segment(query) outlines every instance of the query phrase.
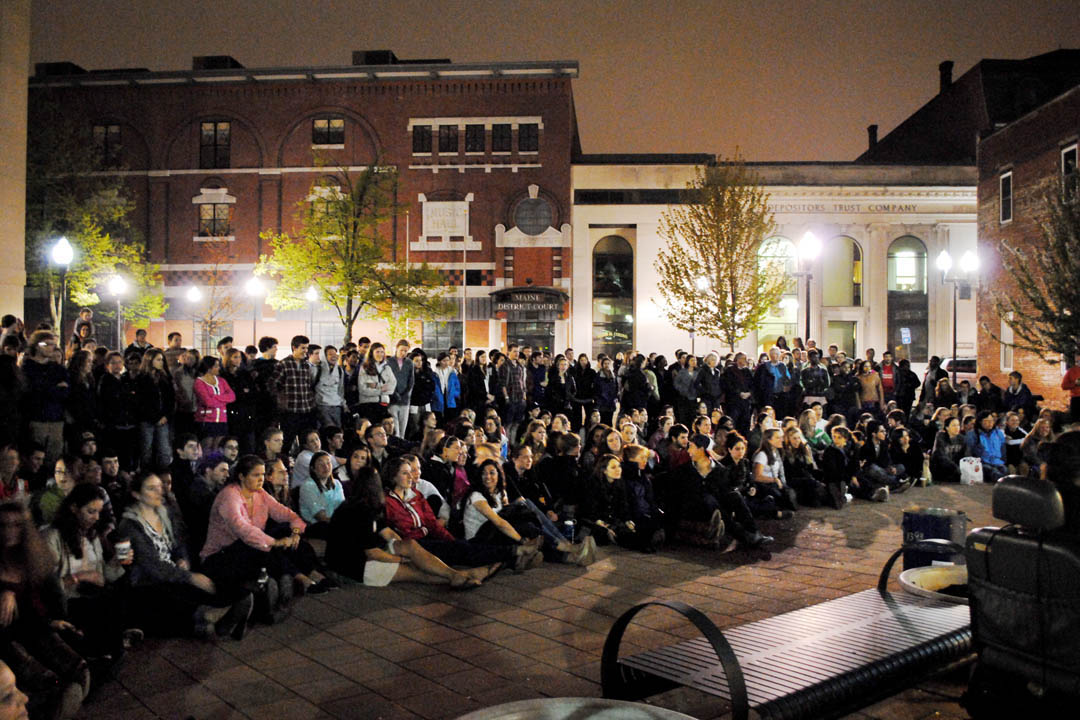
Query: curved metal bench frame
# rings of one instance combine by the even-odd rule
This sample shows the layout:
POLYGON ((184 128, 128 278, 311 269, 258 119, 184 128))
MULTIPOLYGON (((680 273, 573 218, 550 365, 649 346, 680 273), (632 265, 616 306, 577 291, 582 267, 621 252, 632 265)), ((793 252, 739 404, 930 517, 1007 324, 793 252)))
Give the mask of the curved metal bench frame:
MULTIPOLYGON (((748 720, 750 708, 744 673, 732 647, 722 631, 702 612, 685 603, 677 601, 651 601, 634 606, 622 614, 609 631, 602 651, 601 678, 603 697, 624 700, 639 700, 663 689, 677 687, 679 683, 658 678, 619 664, 619 651, 622 639, 630 623, 639 612, 651 606, 667 608, 684 616, 700 631, 712 648, 722 667, 728 686, 732 708, 732 720, 748 720)), ((879 576, 877 590, 886 599, 891 597, 887 587, 892 570, 897 560, 907 549, 942 555, 962 553, 964 548, 946 539, 922 539, 905 545, 893 553, 886 562, 879 576)), ((866 669, 865 673, 874 674, 873 669, 866 669)))
POLYGON ((611 629, 605 642, 602 655, 601 681, 604 698, 636 700, 646 696, 631 690, 632 686, 644 680, 629 668, 621 668, 618 664, 619 648, 624 634, 632 619, 642 610, 651 606, 663 607, 681 614, 694 624, 710 644, 719 659, 729 685, 732 707, 732 720, 747 720, 749 715, 749 702, 744 676, 733 649, 720 629, 703 613, 689 605, 678 601, 653 601, 634 606, 621 615, 611 629))

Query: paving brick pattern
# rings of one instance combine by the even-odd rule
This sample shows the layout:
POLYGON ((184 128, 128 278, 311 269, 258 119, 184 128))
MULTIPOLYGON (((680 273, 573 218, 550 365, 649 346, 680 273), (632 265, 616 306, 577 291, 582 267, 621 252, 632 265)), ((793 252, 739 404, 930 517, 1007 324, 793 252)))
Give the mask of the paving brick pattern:
MULTIPOLYGON (((600 652, 609 626, 626 608, 649 599, 676 598, 703 610, 722 628, 756 620, 872 587, 887 555, 899 545, 902 510, 913 503, 965 510, 972 527, 991 523, 988 486, 916 488, 886 504, 857 503, 843 511, 802 509, 792 521, 763 524, 777 539, 770 553, 732 551, 724 555, 680 547, 652 555, 603 548, 600 560, 588 569, 549 564, 520 576, 505 572, 474 592, 455 593, 438 586, 402 585, 379 589, 353 585, 328 594, 299 600, 290 619, 274 627, 256 626, 244 641, 149 640, 126 658, 116 681, 98 689, 79 716, 87 720, 173 718, 270 720, 451 718, 482 707, 541 696, 599 696, 600 652)), ((963 689, 962 675, 929 681, 850 716, 862 720, 906 720, 967 718, 956 701, 963 689)), ((624 653, 695 635, 692 627, 675 615, 647 609, 625 635, 624 653)), ((728 709, 719 701, 689 690, 677 690, 653 698, 650 702, 701 718, 722 717, 728 709)))

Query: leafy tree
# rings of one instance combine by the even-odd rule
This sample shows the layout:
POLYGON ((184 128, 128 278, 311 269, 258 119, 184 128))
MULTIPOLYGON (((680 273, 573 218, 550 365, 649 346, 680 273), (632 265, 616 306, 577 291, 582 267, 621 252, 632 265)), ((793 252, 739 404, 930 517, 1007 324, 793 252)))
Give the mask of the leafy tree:
MULTIPOLYGON (((1074 190, 1066 194, 1057 187, 1044 193, 1044 212, 1038 217, 1039 239, 1034 241, 1024 238, 999 237, 996 248, 1002 270, 1010 282, 1006 285, 996 283, 987 291, 998 315, 1013 331, 1012 346, 1037 355, 1049 363, 1059 363, 1058 352, 1070 360, 1080 348, 1080 252, 1080 202, 1074 190)), ((996 330, 983 323, 984 330, 999 342, 1003 342, 996 330)))
POLYGON ((394 169, 373 165, 355 174, 342 169, 313 183, 309 199, 297 203, 298 232, 294 235, 265 231, 260 236, 269 243, 271 252, 261 256, 255 271, 276 281, 266 300, 277 309, 299 309, 305 307, 308 288, 315 287, 319 302, 335 310, 343 326, 343 344, 351 341, 352 326, 360 316, 386 321, 394 334, 408 334, 406 318, 434 317, 452 312, 453 305, 446 298, 442 280, 437 271, 424 264, 416 268, 392 259, 388 223, 403 210, 396 200, 398 175, 394 169))
POLYGON ((774 232, 773 215, 767 208, 768 196, 742 161, 738 157, 710 166, 697 168, 694 178, 687 185, 683 203, 662 214, 659 231, 668 244, 653 265, 660 275, 658 287, 664 301, 664 314, 676 328, 723 340, 733 352, 737 342, 759 327, 763 318, 777 305, 788 284, 781 262, 759 258, 760 245, 774 232))
POLYGON ((120 174, 102 171, 105 159, 91 136, 91 128, 75 125, 56 102, 46 99, 32 107, 28 146, 26 242, 29 284, 46 288, 54 328, 60 326, 61 271, 51 262, 50 250, 60 236, 66 236, 74 250, 74 259, 67 272, 68 299, 76 305, 97 305, 101 300, 99 293, 113 275, 123 274, 136 294, 124 300, 126 319, 137 323, 161 316, 168 307, 161 291, 159 267, 148 262, 146 248, 135 239, 128 217, 134 205, 120 174))

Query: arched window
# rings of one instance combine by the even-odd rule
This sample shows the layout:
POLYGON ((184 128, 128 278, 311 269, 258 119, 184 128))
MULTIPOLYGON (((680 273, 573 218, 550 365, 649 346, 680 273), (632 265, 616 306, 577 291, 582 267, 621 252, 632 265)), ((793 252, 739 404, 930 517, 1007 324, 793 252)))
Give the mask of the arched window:
POLYGON ((780 301, 763 319, 757 332, 758 342, 758 353, 763 352, 774 345, 779 336, 784 336, 789 342, 797 333, 799 303, 797 298, 798 282, 791 274, 797 270, 797 250, 795 244, 788 238, 778 236, 767 239, 761 246, 758 254, 761 265, 771 262, 781 263, 785 272, 789 277, 789 282, 780 301))
POLYGON ((836 236, 826 244, 822 261, 822 305, 828 307, 840 307, 861 306, 863 265, 861 248, 855 240, 846 236, 836 236))
POLYGON ((602 352, 611 356, 620 351, 627 351, 633 344, 634 300, 634 268, 633 249, 626 239, 617 235, 607 235, 597 242, 593 252, 593 310, 592 353, 594 357, 602 352))
POLYGON ((888 328, 888 344, 896 359, 907 358, 914 362, 926 362, 928 358, 927 250, 922 241, 913 236, 908 235, 894 239, 887 252, 888 328))

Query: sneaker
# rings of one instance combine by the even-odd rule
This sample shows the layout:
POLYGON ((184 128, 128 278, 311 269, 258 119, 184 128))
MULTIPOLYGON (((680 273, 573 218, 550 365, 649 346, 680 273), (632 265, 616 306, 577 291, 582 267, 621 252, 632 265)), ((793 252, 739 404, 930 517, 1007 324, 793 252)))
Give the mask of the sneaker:
POLYGON ((896 486, 892 489, 892 493, 897 494, 901 494, 911 487, 915 481, 910 478, 905 478, 896 486))
POLYGON ((123 649, 128 650, 137 647, 143 642, 145 635, 141 629, 137 628, 129 628, 124 630, 122 635, 123 649))
POLYGON ((724 535, 725 531, 725 525, 720 510, 715 510, 711 516, 705 536, 706 543, 714 543, 720 537, 724 535))
POLYGON ((778 510, 776 513, 776 519, 783 520, 789 519, 793 517, 793 511, 789 510, 778 510))
POLYGON ((871 497, 871 500, 877 502, 884 502, 888 501, 890 494, 888 488, 884 487, 881 487, 874 491, 871 497))
POLYGON ((845 492, 844 497, 845 504, 850 503, 853 501, 854 497, 851 493, 846 493, 845 492))
POLYGON ((774 542, 774 538, 758 531, 744 539, 740 544, 740 546, 750 549, 757 549, 774 542))
POLYGON ((572 563, 583 567, 593 564, 596 559, 596 544, 593 537, 589 536, 575 546, 576 552, 571 553, 572 563))

